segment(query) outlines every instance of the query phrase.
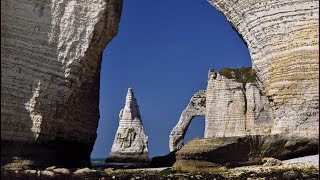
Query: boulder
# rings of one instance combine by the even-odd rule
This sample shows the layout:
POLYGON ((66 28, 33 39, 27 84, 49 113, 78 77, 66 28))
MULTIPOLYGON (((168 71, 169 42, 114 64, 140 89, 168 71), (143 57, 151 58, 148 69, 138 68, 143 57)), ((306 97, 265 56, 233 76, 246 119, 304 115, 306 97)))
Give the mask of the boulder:
POLYGON ((188 168, 188 166, 193 166, 197 168, 206 167, 220 167, 222 166, 231 167, 256 164, 263 164, 262 159, 266 157, 271 157, 282 160, 309 154, 316 154, 318 151, 318 142, 312 139, 304 139, 300 137, 289 136, 282 134, 272 134, 268 135, 256 135, 241 137, 221 137, 213 138, 195 139, 190 141, 180 150, 176 152, 176 162, 173 166, 177 169, 181 169, 188 168))
POLYGON ((149 165, 154 168, 159 167, 169 167, 173 166, 173 165, 176 161, 176 151, 173 151, 168 154, 163 156, 157 156, 152 158, 150 163, 149 165))
POLYGON ((270 158, 263 158, 262 161, 264 163, 263 166, 279 166, 283 164, 282 161, 278 160, 279 159, 272 158, 268 157, 270 158))
POLYGON ((73 171, 72 178, 73 179, 98 179, 102 176, 101 175, 99 171, 87 168, 81 168, 83 169, 79 169, 74 172, 73 171))

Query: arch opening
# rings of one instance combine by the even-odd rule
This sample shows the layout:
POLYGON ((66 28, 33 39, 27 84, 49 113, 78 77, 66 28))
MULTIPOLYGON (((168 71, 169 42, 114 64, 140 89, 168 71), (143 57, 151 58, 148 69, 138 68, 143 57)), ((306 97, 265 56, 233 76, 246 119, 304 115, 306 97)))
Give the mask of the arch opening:
POLYGON ((250 55, 247 47, 222 14, 207 2, 195 1, 191 2, 175 1, 150 2, 143 0, 139 0, 135 3, 128 1, 124 2, 120 25, 118 34, 103 52, 100 83, 100 119, 97 134, 97 139, 91 157, 106 157, 110 151, 119 120, 118 115, 123 103, 127 87, 132 87, 135 91, 139 103, 142 119, 146 133, 149 137, 149 157, 167 154, 168 150, 168 135, 176 124, 177 120, 188 103, 190 96, 200 89, 206 89, 209 68, 219 69, 226 67, 246 67, 251 66, 250 55), (198 16, 193 16, 191 12, 195 12, 198 16))
POLYGON ((188 126, 185 134, 183 139, 183 143, 186 144, 191 140, 194 139, 200 138, 204 138, 205 128, 205 117, 203 116, 196 116, 192 118, 189 125, 188 126))

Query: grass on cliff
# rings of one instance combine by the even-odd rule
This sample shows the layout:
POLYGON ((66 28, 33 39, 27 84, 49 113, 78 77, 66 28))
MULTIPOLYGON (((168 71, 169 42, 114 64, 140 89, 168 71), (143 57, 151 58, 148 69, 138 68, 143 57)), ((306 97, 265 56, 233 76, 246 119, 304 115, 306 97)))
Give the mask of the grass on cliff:
POLYGON ((222 68, 219 72, 219 74, 224 76, 229 79, 233 79, 237 82, 239 82, 245 85, 246 83, 250 83, 255 82, 257 77, 255 72, 254 71, 251 67, 243 67, 241 68, 222 68))

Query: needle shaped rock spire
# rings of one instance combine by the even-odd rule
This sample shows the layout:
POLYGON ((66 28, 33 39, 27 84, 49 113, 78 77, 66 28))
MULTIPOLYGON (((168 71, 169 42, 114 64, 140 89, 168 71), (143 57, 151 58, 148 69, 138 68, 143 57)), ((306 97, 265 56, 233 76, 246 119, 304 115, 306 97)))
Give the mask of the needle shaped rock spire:
POLYGON ((138 104, 134 94, 133 89, 129 88, 127 93, 125 107, 120 112, 119 116, 120 122, 119 120, 119 125, 110 154, 106 161, 109 162, 143 162, 148 161, 148 150, 147 146, 148 138, 144 131, 138 104))

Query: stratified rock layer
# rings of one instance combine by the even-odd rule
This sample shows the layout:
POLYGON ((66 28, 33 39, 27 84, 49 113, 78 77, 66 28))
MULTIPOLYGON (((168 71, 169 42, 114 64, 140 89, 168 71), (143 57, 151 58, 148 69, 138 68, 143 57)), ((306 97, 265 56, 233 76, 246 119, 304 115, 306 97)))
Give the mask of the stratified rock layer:
POLYGON ((244 136, 248 134, 261 134, 270 133, 270 129, 272 122, 269 115, 270 113, 269 104, 266 96, 264 95, 254 72, 251 68, 242 68, 240 69, 222 69, 220 73, 218 72, 209 71, 206 97, 205 130, 205 138, 217 137, 221 137, 244 136), (228 76, 227 70, 230 71, 230 77, 225 77, 228 76))
POLYGON ((252 59, 253 68, 262 84, 264 93, 268 98, 272 112, 272 121, 274 121, 272 133, 276 133, 287 132, 298 136, 318 138, 319 132, 319 1, 315 0, 270 0, 266 1, 246 0, 209 0, 210 3, 223 13, 232 26, 238 31, 247 45, 252 59))
POLYGON ((176 158, 177 160, 174 167, 183 170, 193 166, 197 168, 216 167, 227 166, 231 167, 236 166, 240 166, 254 164, 263 164, 263 157, 273 157, 279 159, 288 159, 293 157, 302 156, 309 153, 314 154, 318 153, 318 143, 315 139, 303 138, 295 136, 289 136, 286 134, 270 134, 268 135, 251 135, 240 137, 221 137, 211 138, 195 139, 190 141, 180 150, 176 152, 176 158))
POLYGON ((201 115, 205 116, 205 131, 204 138, 222 137, 244 136, 248 134, 267 134, 271 132, 272 122, 270 116, 270 110, 267 97, 262 94, 261 86, 257 80, 254 72, 251 68, 229 69, 223 68, 220 73, 209 69, 207 89, 205 91, 201 90, 192 97, 187 107, 183 112, 177 124, 173 129, 169 137, 169 145, 170 151, 180 150, 183 145, 183 139, 189 125, 193 117, 201 115))
POLYGON ((119 124, 109 157, 107 158, 106 162, 145 162, 149 161, 148 156, 148 137, 144 131, 140 113, 138 104, 131 88, 129 88, 127 93, 125 107, 120 111, 119 118, 120 119, 119 124))
POLYGON ((269 103, 267 97, 262 93, 262 87, 251 68, 242 68, 240 69, 223 69, 219 72, 209 71, 207 88, 203 96, 206 100, 205 104, 206 110, 204 114, 206 123, 205 126, 205 138, 193 140, 184 147, 179 143, 187 130, 184 125, 179 122, 172 132, 177 129, 181 129, 181 135, 177 140, 177 134, 171 133, 170 138, 170 150, 174 152, 177 150, 175 168, 184 170, 192 168, 201 168, 227 166, 235 166, 255 164, 261 164, 262 157, 271 157, 284 159, 317 153, 318 139, 314 137, 305 136, 305 134, 297 135, 295 133, 284 131, 280 133, 272 133, 272 127, 275 125, 271 118, 272 111, 269 107, 269 103))
POLYGON ((206 105, 206 94, 204 90, 200 90, 200 91, 195 94, 194 94, 185 110, 183 111, 177 124, 170 133, 169 140, 170 151, 172 151, 180 149, 183 145, 183 141, 185 134, 192 119, 196 116, 203 116, 205 115, 206 105))
POLYGON ((16 163, 22 161, 31 166, 47 166, 58 164, 69 166, 90 166, 90 154, 94 144, 99 117, 99 81, 102 50, 111 39, 116 35, 120 18, 122 0, 96 0, 88 2, 83 0, 71 1, 58 0, 48 1, 15 1, 3 0, 1 4, 1 146, 1 164, 16 163))
MULTIPOLYGON (((233 74, 226 73, 209 75, 208 85, 206 91, 206 113, 205 138, 220 137, 244 136, 248 134, 287 134, 303 138, 318 140, 319 132, 319 29, 319 2, 315 0, 298 1, 284 0, 253 1, 243 0, 236 1, 222 0, 209 0, 209 2, 225 15, 227 19, 248 46, 252 60, 252 67, 257 76, 254 82, 243 82, 240 77, 229 77, 233 74)), ((179 149, 180 145, 170 149, 171 151, 179 149)), ((170 140, 170 147, 175 146, 170 140)))

